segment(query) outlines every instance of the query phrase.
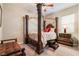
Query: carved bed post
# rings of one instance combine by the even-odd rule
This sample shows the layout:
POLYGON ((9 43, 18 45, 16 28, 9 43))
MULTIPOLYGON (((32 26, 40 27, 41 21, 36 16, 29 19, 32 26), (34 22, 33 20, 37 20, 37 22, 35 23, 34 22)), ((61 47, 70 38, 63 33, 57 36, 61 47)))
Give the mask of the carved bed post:
POLYGON ((38 3, 37 6, 38 18, 38 42, 36 51, 39 55, 42 51, 43 53, 43 44, 41 38, 41 18, 42 14, 41 16, 42 4, 40 3, 38 3))
POLYGON ((56 22, 56 37, 57 35, 56 42, 58 39, 58 17, 55 18, 56 22))
POLYGON ((27 15, 25 15, 26 23, 26 35, 25 42, 27 45, 28 41, 28 24, 29 16, 27 15))
POLYGON ((46 21, 44 19, 43 24, 43 31, 45 29, 46 21))

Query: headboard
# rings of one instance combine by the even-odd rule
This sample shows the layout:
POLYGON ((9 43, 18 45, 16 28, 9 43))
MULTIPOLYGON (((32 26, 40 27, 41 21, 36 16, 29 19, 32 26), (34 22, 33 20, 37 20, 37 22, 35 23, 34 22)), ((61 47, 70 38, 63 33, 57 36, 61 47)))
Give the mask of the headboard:
POLYGON ((52 24, 54 27, 54 32, 56 33, 57 37, 58 40, 58 17, 54 17, 56 18, 48 18, 43 21, 44 26, 42 27, 45 28, 48 24, 52 24))

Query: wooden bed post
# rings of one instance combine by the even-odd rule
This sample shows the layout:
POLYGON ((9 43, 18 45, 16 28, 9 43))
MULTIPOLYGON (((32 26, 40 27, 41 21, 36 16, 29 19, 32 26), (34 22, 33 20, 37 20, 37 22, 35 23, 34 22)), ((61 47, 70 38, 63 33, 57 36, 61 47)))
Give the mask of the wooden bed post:
POLYGON ((27 45, 28 41, 28 24, 29 16, 27 15, 25 15, 26 23, 26 35, 25 42, 27 45))
POLYGON ((56 37, 57 35, 56 42, 58 39, 58 17, 55 18, 56 22, 56 37))
POLYGON ((45 29, 46 21, 44 19, 43 24, 43 31, 45 29))
POLYGON ((40 3, 38 3, 37 6, 38 18, 38 42, 36 52, 39 54, 43 52, 43 44, 41 38, 41 18, 42 14, 41 16, 42 4, 40 3))

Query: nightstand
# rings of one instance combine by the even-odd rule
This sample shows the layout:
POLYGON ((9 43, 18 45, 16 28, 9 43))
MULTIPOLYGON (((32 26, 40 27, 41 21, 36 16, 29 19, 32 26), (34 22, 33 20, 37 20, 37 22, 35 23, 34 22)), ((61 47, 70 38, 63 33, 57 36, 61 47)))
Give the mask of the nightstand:
POLYGON ((56 42, 66 45, 73 46, 73 40, 71 38, 71 34, 63 33, 59 33, 58 41, 56 42))

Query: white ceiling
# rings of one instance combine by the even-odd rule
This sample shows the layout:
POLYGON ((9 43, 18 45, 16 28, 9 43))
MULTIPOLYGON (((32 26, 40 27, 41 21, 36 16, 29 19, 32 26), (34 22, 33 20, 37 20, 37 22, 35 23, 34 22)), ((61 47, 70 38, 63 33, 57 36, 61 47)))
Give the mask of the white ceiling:
POLYGON ((68 8, 77 4, 78 3, 54 3, 54 6, 48 9, 46 13, 47 14, 54 13, 62 10, 68 8))
MULTIPOLYGON (((72 6, 78 4, 76 3, 53 3, 54 6, 46 10, 48 11, 44 12, 46 13, 42 12, 44 16, 45 13, 47 15, 48 14, 57 12, 66 8, 68 8, 72 6)), ((28 13, 35 14, 37 14, 37 11, 36 4, 32 3, 14 3, 12 4, 12 3, 8 5, 13 5, 18 6, 25 9, 28 13)))

